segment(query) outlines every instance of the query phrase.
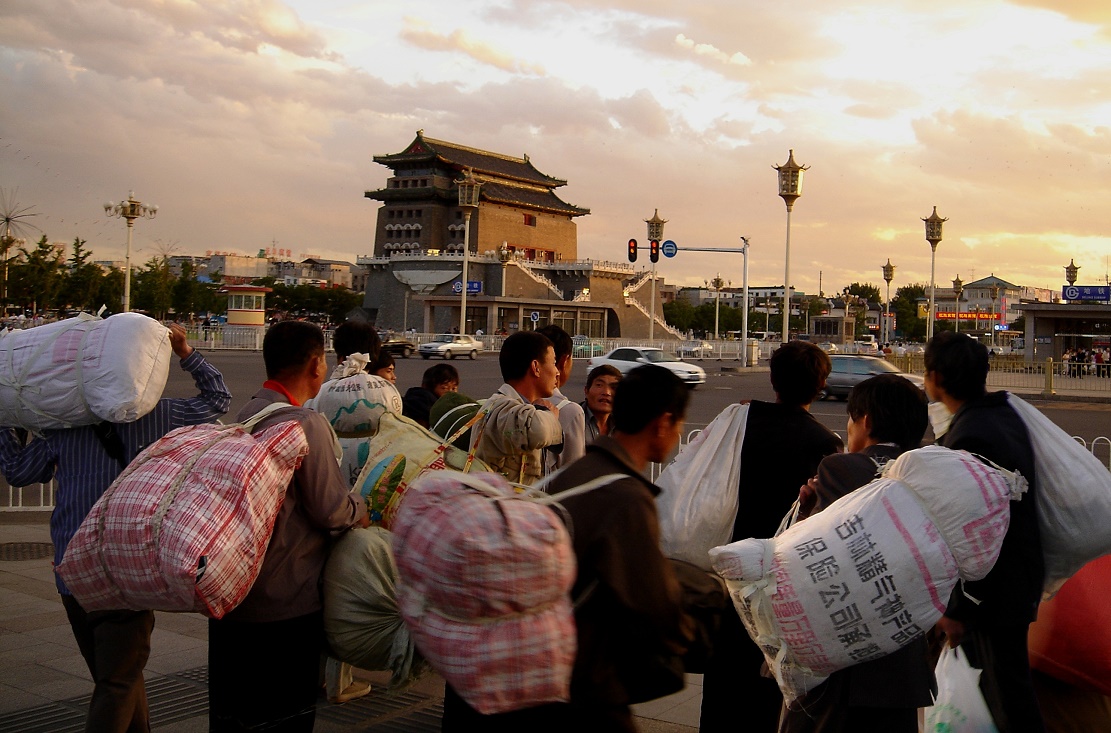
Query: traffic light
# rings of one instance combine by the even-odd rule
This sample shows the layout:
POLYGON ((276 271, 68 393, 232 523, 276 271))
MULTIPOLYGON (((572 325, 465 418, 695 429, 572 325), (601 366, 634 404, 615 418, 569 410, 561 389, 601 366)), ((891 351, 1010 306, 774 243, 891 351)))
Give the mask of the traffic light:
POLYGON ((650 241, 650 262, 655 263, 659 261, 660 248, 658 240, 654 239, 650 241))
POLYGON ((628 258, 630 262, 635 262, 637 258, 637 241, 634 239, 630 239, 628 243, 628 258))

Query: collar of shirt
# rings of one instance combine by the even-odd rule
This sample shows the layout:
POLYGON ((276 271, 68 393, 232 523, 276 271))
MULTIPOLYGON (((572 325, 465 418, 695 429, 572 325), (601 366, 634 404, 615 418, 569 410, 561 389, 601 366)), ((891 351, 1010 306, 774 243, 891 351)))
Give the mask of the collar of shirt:
POLYGON ((263 383, 263 388, 272 390, 281 394, 288 400, 291 405, 300 407, 301 403, 291 395, 285 387, 279 382, 275 380, 268 380, 263 383))

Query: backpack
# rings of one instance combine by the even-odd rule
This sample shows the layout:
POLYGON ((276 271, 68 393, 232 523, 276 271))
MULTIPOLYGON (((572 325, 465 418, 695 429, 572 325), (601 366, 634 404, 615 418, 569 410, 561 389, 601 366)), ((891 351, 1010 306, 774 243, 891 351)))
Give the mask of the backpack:
POLYGON ((290 479, 309 449, 304 431, 297 421, 282 422, 253 435, 249 431, 265 417, 290 405, 276 402, 242 423, 227 425, 208 423, 184 427, 170 432, 140 453, 96 502, 70 542, 57 572, 84 610, 139 609, 200 612, 218 620, 245 598, 257 577, 290 479))

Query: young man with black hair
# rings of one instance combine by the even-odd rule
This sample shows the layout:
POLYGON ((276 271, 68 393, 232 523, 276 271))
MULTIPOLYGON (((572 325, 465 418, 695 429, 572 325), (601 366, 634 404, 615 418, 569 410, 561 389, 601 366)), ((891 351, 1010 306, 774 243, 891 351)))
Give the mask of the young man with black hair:
MULTIPOLYGON (((797 495, 800 487, 815 475, 823 458, 842 450, 842 441, 810 414, 810 406, 823 389, 832 366, 827 354, 813 343, 793 340, 774 351, 770 361, 770 379, 776 394, 775 403, 751 400, 740 454, 739 509, 731 540, 772 537, 797 495)), ((749 637, 735 614, 726 614, 704 674, 700 733, 737 730, 737 710, 744 710, 745 725, 754 731, 774 731, 778 723, 783 699, 775 680, 762 674, 764 655, 749 637)))
POLYGON ((243 602, 220 620, 209 620, 209 681, 210 731, 280 730, 310 733, 314 726, 320 655, 323 650, 323 621, 320 582, 331 539, 353 526, 368 526, 365 502, 357 492, 351 492, 337 462, 333 432, 325 416, 302 406, 318 393, 328 371, 322 331, 311 323, 285 320, 270 327, 263 340, 263 355, 268 379, 236 418, 242 422, 275 402, 291 406, 263 417, 254 433, 289 420, 298 421, 305 433, 310 450, 292 477, 281 506, 258 578, 243 602))
POLYGON ((544 474, 542 455, 544 448, 561 444, 563 437, 558 416, 559 410, 550 399, 558 385, 559 373, 551 340, 541 334, 531 331, 519 331, 505 339, 499 355, 499 364, 505 383, 483 404, 482 416, 471 430, 471 446, 478 458, 514 483, 533 484, 544 474))
POLYGON ((636 368, 617 384, 611 421, 613 430, 587 446, 586 454, 553 479, 547 490, 554 495, 611 474, 621 475, 618 480, 562 501, 571 528, 578 569, 572 596, 576 601, 578 648, 572 676, 570 718, 566 728, 588 731, 635 731, 627 683, 639 670, 628 668, 658 650, 660 654, 682 653, 691 640, 693 624, 682 608, 682 593, 671 566, 659 548, 659 528, 655 500, 660 490, 643 475, 649 463, 665 461, 679 443, 689 399, 689 389, 672 372, 652 364, 636 368))
POLYGON ((415 421, 425 427, 430 429, 430 421, 429 414, 432 406, 444 393, 458 391, 460 380, 458 372, 453 365, 441 363, 428 368, 423 374, 421 386, 408 388, 403 398, 403 415, 415 421))
POLYGON ((580 405, 568 399, 560 390, 569 380, 572 372, 574 343, 570 335, 559 326, 551 324, 538 329, 538 333, 545 335, 553 344, 559 376, 558 387, 554 390, 551 400, 557 407, 559 420, 563 433, 562 448, 558 453, 547 451, 546 456, 549 471, 553 471, 576 460, 584 455, 586 445, 584 412, 580 405))
POLYGON ((587 443, 609 433, 609 420, 613 406, 613 398, 617 384, 622 378, 621 371, 609 364, 602 364, 591 370, 584 388, 585 399, 580 404, 583 408, 587 443))
MULTIPOLYGON (((828 679, 781 712, 779 733, 918 733, 917 710, 932 704, 933 672, 928 656, 926 636, 888 656, 834 672, 828 679)), ((799 490, 800 521, 821 511, 840 498, 876 479, 885 464, 904 452, 919 447, 928 424, 926 397, 921 390, 899 375, 885 374, 867 379, 854 387, 848 397, 847 453, 827 456, 818 467, 817 475, 799 490)))
POLYGON ((370 324, 363 321, 348 320, 336 327, 333 336, 333 347, 338 363, 342 363, 350 355, 356 353, 363 353, 368 355, 370 363, 374 363, 378 357, 380 349, 380 339, 375 328, 370 324))
POLYGON ((997 562, 987 576, 978 581, 960 581, 937 628, 952 646, 960 645, 972 666, 983 669, 979 684, 999 733, 1040 732, 1045 729, 1033 688, 1028 660, 1027 637, 1029 624, 1035 619, 1044 581, 1044 566, 1036 509, 1038 494, 1033 451, 1025 424, 1007 402, 1006 392, 986 392, 986 380, 990 365, 986 348, 974 339, 952 332, 941 332, 928 342, 925 353, 925 388, 932 401, 929 412, 938 444, 957 450, 966 450, 1011 471, 1017 470, 1029 482, 1029 489, 1019 500, 1010 502, 1010 522, 997 562))

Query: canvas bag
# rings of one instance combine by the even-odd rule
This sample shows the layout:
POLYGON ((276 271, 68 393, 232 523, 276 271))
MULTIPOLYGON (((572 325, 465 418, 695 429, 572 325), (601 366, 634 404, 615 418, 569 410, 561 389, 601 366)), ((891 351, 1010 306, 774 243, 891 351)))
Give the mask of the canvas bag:
POLYGON ((106 422, 131 423, 151 411, 161 397, 167 381, 172 354, 168 329, 157 321, 138 313, 120 313, 104 319, 87 314, 30 329, 14 331, 0 338, 0 425, 24 428, 33 432, 106 422))
POLYGON ((665 556, 690 562, 705 570, 710 570, 708 550, 731 541, 738 511, 741 448, 749 409, 747 405, 733 404, 727 407, 666 466, 656 482, 661 491, 656 500, 660 524, 661 548, 665 556))
POLYGON ((240 425, 199 424, 173 430, 140 453, 97 501, 69 544, 57 572, 85 611, 120 609, 194 611, 219 619, 244 599, 258 575, 291 476, 309 450, 306 435, 298 422, 291 420, 274 425, 254 436, 249 430, 266 416, 291 405, 276 402, 240 425))
POLYGON ((775 539, 748 539, 711 550, 714 569, 725 579, 741 621, 764 654, 788 704, 821 683, 831 672, 899 650, 932 627, 943 613, 958 578, 979 579, 992 568, 1009 524, 1009 502, 1023 482, 984 464, 966 452, 933 446, 908 452, 888 464, 884 476, 834 502, 823 511, 791 526, 775 539))
POLYGON ((1012 394, 1008 394, 1008 402, 1025 424, 1033 449, 1038 491, 1037 512, 1045 567, 1044 598, 1049 598, 1074 574, 1089 561, 1111 552, 1111 472, 1091 453, 1034 407, 1012 394))

